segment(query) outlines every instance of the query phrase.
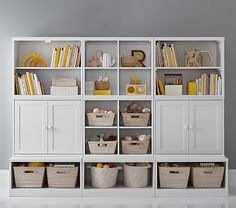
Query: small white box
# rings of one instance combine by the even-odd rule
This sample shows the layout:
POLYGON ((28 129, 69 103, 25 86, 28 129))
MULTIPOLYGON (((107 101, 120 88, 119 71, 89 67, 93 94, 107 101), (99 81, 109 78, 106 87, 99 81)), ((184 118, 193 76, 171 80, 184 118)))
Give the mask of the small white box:
POLYGON ((78 95, 78 90, 79 90, 78 86, 72 87, 59 87, 51 86, 50 90, 50 94, 52 95, 59 96, 73 96, 78 95))
POLYGON ((182 95, 182 85, 165 85, 165 95, 182 95))

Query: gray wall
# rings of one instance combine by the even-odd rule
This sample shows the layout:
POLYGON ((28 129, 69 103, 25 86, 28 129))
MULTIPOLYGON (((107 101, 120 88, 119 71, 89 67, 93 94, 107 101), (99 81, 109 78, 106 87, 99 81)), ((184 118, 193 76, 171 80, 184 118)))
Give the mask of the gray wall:
POLYGON ((11 77, 11 37, 16 36, 226 36, 226 89, 225 122, 226 154, 230 159, 230 168, 236 168, 236 130, 235 126, 236 122, 236 112, 235 108, 236 104, 235 88, 236 68, 236 58, 234 53, 236 48, 236 0, 125 0, 39 0, 0 0, 0 89, 0 168, 8 168, 8 160, 11 155, 12 138, 11 89, 10 81, 11 77))

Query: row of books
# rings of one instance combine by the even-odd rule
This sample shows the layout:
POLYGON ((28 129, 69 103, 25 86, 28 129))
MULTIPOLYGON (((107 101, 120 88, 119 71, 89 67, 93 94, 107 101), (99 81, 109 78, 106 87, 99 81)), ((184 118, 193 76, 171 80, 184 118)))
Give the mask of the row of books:
POLYGON ((205 74, 201 74, 199 78, 195 80, 196 84, 196 91, 197 95, 221 95, 222 93, 222 78, 220 75, 216 74, 211 74, 209 75, 205 74))
POLYGON ((42 83, 39 79, 39 77, 35 74, 31 72, 27 72, 24 74, 22 74, 22 75, 16 72, 15 75, 15 90, 17 95, 44 95, 45 93, 44 88, 42 83))
POLYGON ((80 65, 80 61, 81 51, 80 46, 77 46, 73 44, 74 45, 67 45, 64 47, 58 47, 53 49, 53 51, 51 61, 51 67, 76 67, 80 65))
POLYGON ((157 47, 157 58, 158 58, 157 62, 159 67, 177 67, 179 66, 179 62, 176 49, 173 44, 161 43, 159 40, 157 43, 156 49, 157 47))

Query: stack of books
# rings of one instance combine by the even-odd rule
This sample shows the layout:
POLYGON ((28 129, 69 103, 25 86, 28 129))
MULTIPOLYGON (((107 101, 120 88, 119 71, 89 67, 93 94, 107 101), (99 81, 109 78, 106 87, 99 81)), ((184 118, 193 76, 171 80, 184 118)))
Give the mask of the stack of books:
POLYGON ((162 43, 158 41, 157 44, 156 49, 157 47, 157 55, 156 57, 158 58, 157 62, 159 67, 178 67, 179 65, 178 57, 177 54, 176 49, 173 44, 162 43))
POLYGON ((58 96, 65 95, 78 95, 79 88, 76 85, 76 79, 72 78, 52 78, 52 85, 50 89, 50 94, 53 95, 60 95, 58 96))
POLYGON ((80 64, 80 59, 81 53, 80 46, 75 46, 74 44, 72 45, 66 45, 66 46, 61 48, 59 47, 53 49, 53 51, 51 61, 51 67, 78 67, 80 64))
POLYGON ((39 77, 31 72, 26 72, 26 73, 22 75, 16 72, 15 75, 15 93, 18 95, 44 95, 45 93, 43 85, 39 79, 39 77))
POLYGON ((199 78, 195 80, 196 82, 196 89, 197 95, 221 95, 222 93, 222 79, 220 75, 216 74, 211 74, 209 75, 205 74, 201 74, 199 78))

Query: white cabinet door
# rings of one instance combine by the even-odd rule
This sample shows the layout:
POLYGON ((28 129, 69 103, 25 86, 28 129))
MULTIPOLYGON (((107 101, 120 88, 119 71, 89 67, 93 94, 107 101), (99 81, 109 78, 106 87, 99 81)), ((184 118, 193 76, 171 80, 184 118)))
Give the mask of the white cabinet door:
POLYGON ((15 104, 15 154, 43 154, 47 152, 47 103, 43 101, 16 101, 15 104))
POLYGON ((223 133, 222 122, 223 122, 222 102, 220 101, 191 101, 189 105, 189 115, 190 113, 189 121, 189 146, 191 154, 221 154, 223 149, 222 144, 223 133))
POLYGON ((188 131, 187 127, 188 123, 188 102, 180 101, 156 101, 156 114, 155 116, 156 120, 155 133, 156 137, 155 140, 157 141, 156 145, 156 149, 158 154, 183 154, 188 153, 188 131))
POLYGON ((82 122, 81 105, 81 101, 49 101, 48 104, 48 140, 49 138, 48 148, 49 154, 80 154, 81 144, 81 136, 82 138, 81 131, 82 122))

